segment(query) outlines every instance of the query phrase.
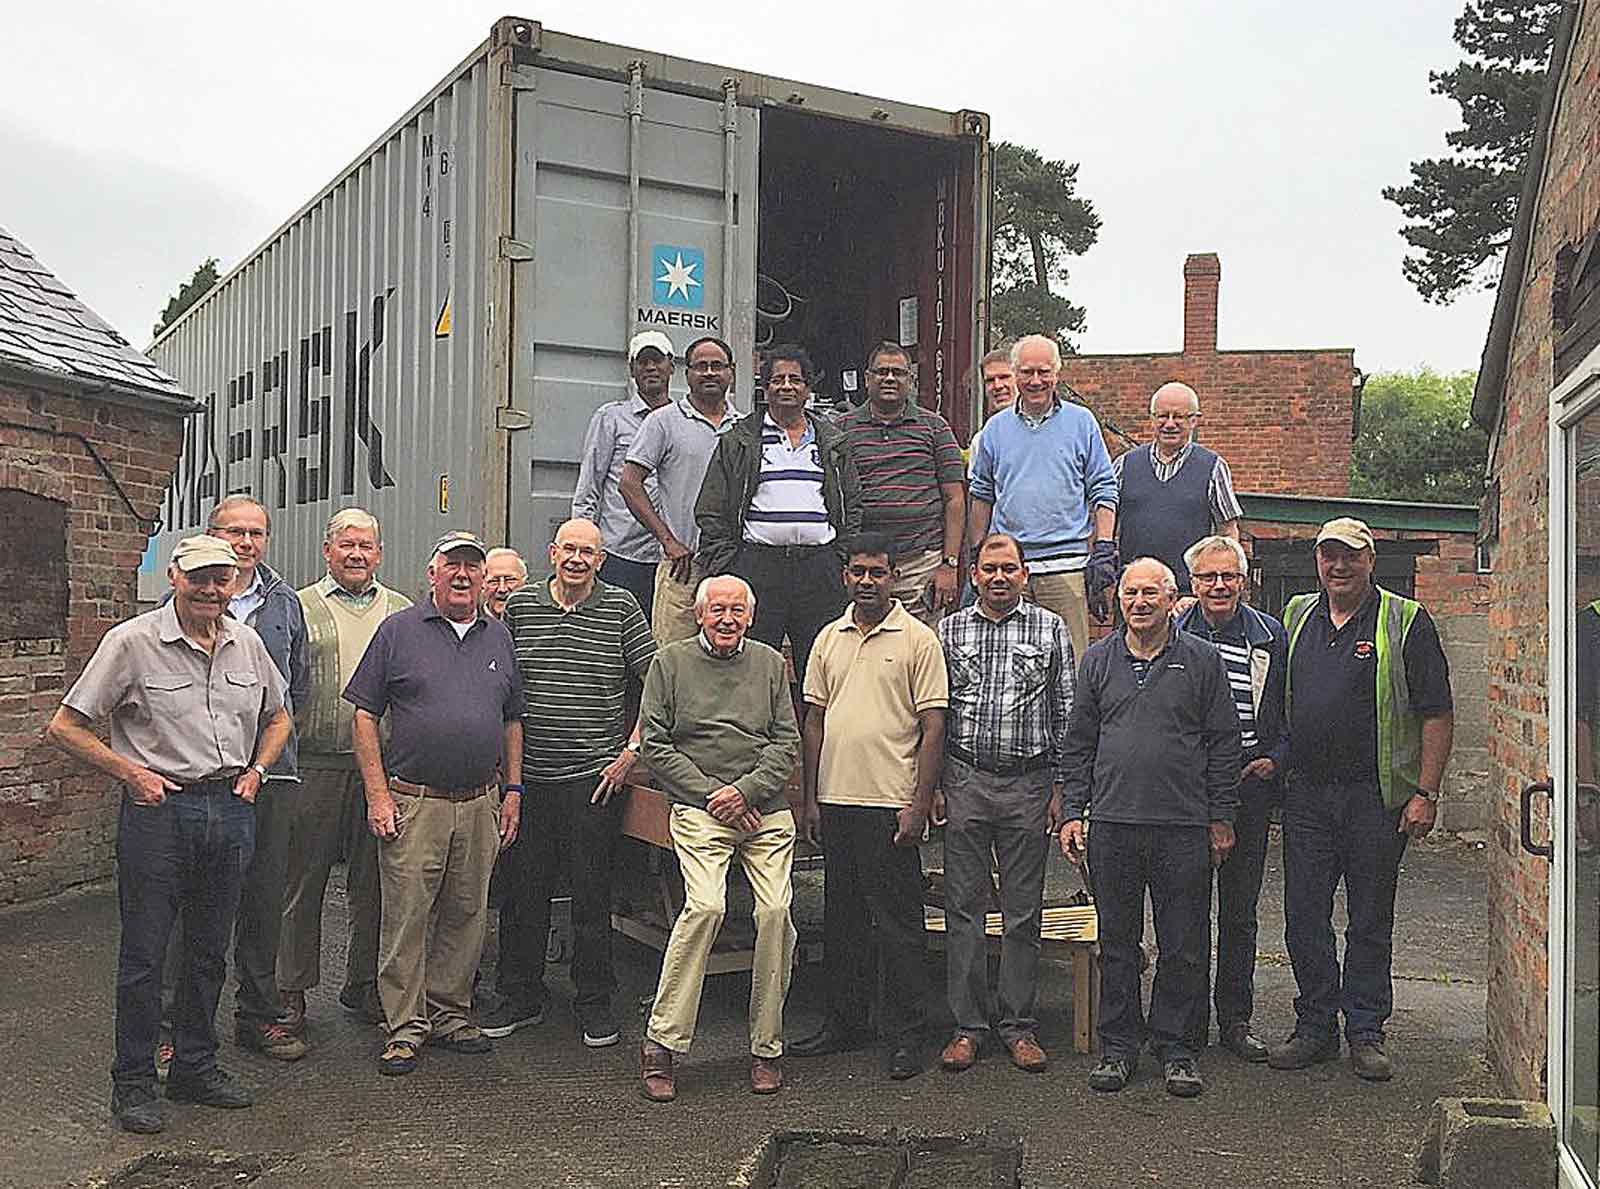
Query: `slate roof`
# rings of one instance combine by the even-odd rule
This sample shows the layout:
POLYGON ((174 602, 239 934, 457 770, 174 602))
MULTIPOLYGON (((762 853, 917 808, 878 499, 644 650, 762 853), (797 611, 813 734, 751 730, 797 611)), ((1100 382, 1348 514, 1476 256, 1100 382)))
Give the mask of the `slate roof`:
POLYGON ((92 311, 17 239, 0 226, 0 363, 94 388, 106 381, 121 390, 123 395, 146 396, 170 407, 172 401, 189 403, 189 398, 178 382, 135 348, 119 333, 92 311))

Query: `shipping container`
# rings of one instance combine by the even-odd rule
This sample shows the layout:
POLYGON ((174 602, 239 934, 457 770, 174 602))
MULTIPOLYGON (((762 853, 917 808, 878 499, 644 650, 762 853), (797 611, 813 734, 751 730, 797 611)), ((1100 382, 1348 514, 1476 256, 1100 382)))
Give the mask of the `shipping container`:
MULTIPOLYGON (((681 351, 703 333, 728 339, 737 353, 736 404, 751 407, 755 351, 770 341, 803 343, 820 365, 824 399, 857 392, 864 349, 882 338, 906 344, 916 362, 921 403, 944 412, 965 441, 979 404, 973 364, 985 341, 988 297, 989 117, 976 111, 936 111, 556 33, 529 19, 502 18, 484 43, 154 343, 152 356, 206 406, 191 422, 152 553, 164 558, 177 537, 202 527, 209 507, 224 493, 250 492, 272 511, 271 563, 298 585, 319 575, 322 527, 339 506, 362 505, 383 519, 388 579, 410 589, 434 538, 459 526, 520 548, 539 572, 552 531, 568 514, 585 428, 596 406, 627 393, 626 340, 641 328, 661 328, 681 351)), ((157 568, 140 580, 164 586, 157 568)))

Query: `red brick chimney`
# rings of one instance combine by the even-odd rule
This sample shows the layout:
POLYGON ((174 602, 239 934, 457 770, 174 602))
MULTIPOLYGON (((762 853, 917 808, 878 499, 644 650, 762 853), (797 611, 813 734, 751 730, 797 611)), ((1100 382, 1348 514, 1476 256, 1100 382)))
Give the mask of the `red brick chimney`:
POLYGON ((1221 270, 1219 257, 1215 253, 1189 254, 1184 265, 1184 355, 1214 353, 1217 349, 1217 312, 1221 270))

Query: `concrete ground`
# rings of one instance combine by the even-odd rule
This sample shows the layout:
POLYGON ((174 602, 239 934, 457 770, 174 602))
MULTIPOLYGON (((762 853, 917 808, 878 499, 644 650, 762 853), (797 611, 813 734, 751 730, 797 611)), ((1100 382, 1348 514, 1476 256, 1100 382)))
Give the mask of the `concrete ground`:
MULTIPOLYGON (((0 914, 0 1186, 377 1186, 381 1185, 703 1187, 735 1184, 769 1135, 782 1130, 895 1128, 920 1135, 1006 1128, 1024 1141, 1023 1184, 1038 1187, 1214 1186, 1389 1187, 1406 1184, 1424 1112, 1437 1095, 1495 1092, 1484 1062, 1485 867, 1481 849, 1448 840, 1413 848, 1405 861, 1396 934, 1396 1012, 1389 1031, 1397 1078, 1382 1087, 1359 1082, 1343 1061, 1292 1074, 1244 1065, 1214 1047, 1201 1058, 1208 1092, 1193 1102, 1169 1098, 1147 1062, 1128 1091, 1099 1096, 1084 1084, 1093 1059, 1070 1052, 1070 980, 1065 964, 1048 965, 1042 982, 1041 1038, 1054 1057, 1048 1073, 1025 1076, 993 1053, 964 1075, 931 1071, 905 1084, 887 1081, 873 1052, 786 1063, 787 1088, 775 1098, 756 1098, 746 1091, 745 975, 710 979, 693 1054, 680 1064, 678 1102, 651 1106, 636 1092, 637 1000, 654 989, 656 955, 619 938, 621 1046, 593 1052, 582 1047, 570 1012, 565 968, 554 971, 555 1003, 544 1024, 500 1041, 490 1057, 459 1057, 426 1050, 418 1072, 397 1080, 377 1075, 378 1032, 344 1017, 328 984, 310 996, 312 1055, 288 1066, 232 1045, 231 996, 222 1005, 223 1063, 256 1092, 255 1108, 237 1113, 168 1105, 168 1131, 152 1138, 116 1132, 107 1111, 117 914, 114 892, 105 886, 0 914), (186 1159, 190 1170, 180 1175, 138 1163, 149 1156, 186 1159)), ((1274 1039, 1290 1029, 1294 987, 1282 941, 1281 852, 1274 841, 1263 897, 1256 1025, 1274 1039)), ((812 965, 799 972, 789 1001, 790 1036, 810 1029, 821 973, 812 965)), ((342 891, 329 896, 326 970, 341 970, 342 891)), ((797 918, 818 918, 817 874, 798 876, 797 918)), ((1077 880, 1057 854, 1052 859, 1052 893, 1071 891, 1077 880)), ((936 1025, 929 1050, 946 1038, 936 1025)))

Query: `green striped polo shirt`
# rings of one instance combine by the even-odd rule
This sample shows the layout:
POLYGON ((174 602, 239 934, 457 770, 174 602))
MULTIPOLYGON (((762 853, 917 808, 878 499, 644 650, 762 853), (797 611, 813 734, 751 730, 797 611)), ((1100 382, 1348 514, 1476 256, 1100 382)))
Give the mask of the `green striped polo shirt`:
POLYGON ((628 724, 624 720, 624 698, 628 677, 642 681, 657 650, 649 625, 632 593, 596 579, 592 593, 571 611, 564 610, 551 594, 549 580, 530 583, 511 595, 501 619, 510 632, 525 690, 523 772, 525 783, 557 782, 596 775, 618 756, 626 740, 628 724))

